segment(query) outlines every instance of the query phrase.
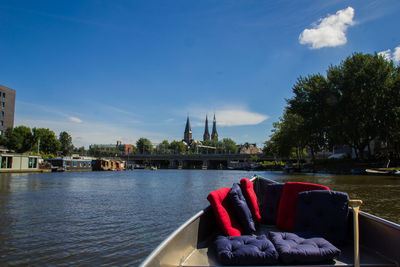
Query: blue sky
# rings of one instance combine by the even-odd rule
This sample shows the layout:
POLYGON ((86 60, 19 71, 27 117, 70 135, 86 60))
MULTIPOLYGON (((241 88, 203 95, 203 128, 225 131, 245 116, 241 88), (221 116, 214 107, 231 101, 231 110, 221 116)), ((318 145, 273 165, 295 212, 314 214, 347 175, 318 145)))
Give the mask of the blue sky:
POLYGON ((11 1, 1 0, 0 5, 0 84, 17 90, 15 124, 49 128, 57 133, 66 131, 70 133, 76 146, 98 143, 114 143, 118 140, 134 144, 139 137, 147 137, 155 143, 165 140, 182 140, 187 115, 189 113, 194 139, 202 139, 206 114, 211 118, 215 112, 220 139, 230 137, 238 143, 255 142, 260 146, 269 137, 273 122, 279 119, 286 104, 285 99, 292 96, 291 88, 300 75, 325 72, 329 65, 339 63, 354 52, 372 53, 379 52, 398 63, 400 59, 400 0, 358 1, 215 1, 165 1, 11 1))

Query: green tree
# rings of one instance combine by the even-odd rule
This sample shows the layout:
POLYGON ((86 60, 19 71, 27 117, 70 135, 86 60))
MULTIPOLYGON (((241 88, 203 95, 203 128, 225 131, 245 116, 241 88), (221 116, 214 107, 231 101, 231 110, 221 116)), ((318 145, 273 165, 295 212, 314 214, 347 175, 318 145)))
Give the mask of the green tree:
POLYGON ((181 141, 172 141, 169 147, 172 153, 177 154, 184 154, 186 152, 187 148, 185 144, 181 141))
POLYGON ((32 133, 30 128, 25 126, 18 126, 14 128, 8 127, 5 132, 5 138, 4 142, 5 144, 8 149, 16 151, 18 153, 23 153, 30 150, 31 149, 32 139, 32 133))
MULTIPOLYGON (((393 87, 389 86, 393 83, 393 78, 395 74, 395 68, 392 62, 388 62, 382 56, 358 53, 354 53, 351 57, 346 58, 340 65, 330 67, 327 73, 328 81, 337 93, 339 97, 335 111, 332 115, 334 119, 331 123, 331 127, 330 136, 336 144, 347 144, 354 148, 357 156, 362 158, 364 149, 369 145, 370 141, 380 136, 386 135, 386 128, 389 122, 387 112, 393 109, 388 105, 394 102, 390 100, 393 87)), ((398 107, 399 103, 394 105, 398 107)))
POLYGON ((57 154, 61 147, 61 145, 54 132, 48 129, 44 128, 33 128, 32 133, 33 131, 33 151, 37 151, 37 147, 39 144, 39 147, 40 153, 51 154, 57 154))
POLYGON ((78 154, 81 156, 86 156, 88 155, 88 151, 86 150, 84 146, 82 146, 78 148, 76 147, 73 148, 73 153, 78 154))
POLYGON ((400 97, 400 64, 396 69, 393 75, 393 79, 389 80, 387 84, 388 88, 390 88, 386 96, 387 96, 384 105, 382 105, 382 110, 386 109, 385 113, 378 116, 382 118, 382 126, 379 133, 381 141, 387 144, 388 147, 391 148, 390 151, 386 150, 386 157, 389 157, 388 152, 392 152, 400 159, 400 105, 399 101, 400 97))
POLYGON ((333 91, 324 76, 318 74, 299 78, 293 88, 294 97, 288 100, 288 109, 291 113, 301 117, 302 123, 298 127, 302 128, 303 135, 305 144, 310 148, 313 161, 315 152, 328 148, 328 139, 329 123, 336 104, 337 104, 338 94, 333 91))
POLYGON ((153 146, 150 140, 146 138, 140 138, 136 143, 136 153, 139 154, 151 154, 153 151, 153 146))
POLYGON ((156 153, 161 154, 169 154, 169 148, 170 144, 169 144, 168 140, 163 140, 162 142, 158 144, 155 150, 156 150, 156 153))
POLYGON ((66 156, 71 155, 72 151, 73 151, 74 147, 72 143, 72 138, 67 132, 63 131, 64 132, 61 132, 59 136, 59 140, 61 147, 61 151, 62 155, 66 156))
POLYGON ((229 154, 234 154, 238 153, 238 148, 236 144, 232 139, 228 138, 224 138, 222 141, 222 144, 224 153, 229 154))
POLYGON ((256 155, 251 155, 250 158, 250 162, 257 163, 259 159, 260 158, 256 155))
POLYGON ((375 53, 375 55, 355 53, 336 66, 330 66, 327 72, 327 78, 319 74, 299 78, 293 88, 294 97, 286 101, 288 104, 280 121, 275 123, 270 139, 265 144, 264 153, 283 156, 289 156, 295 150, 299 160, 306 146, 310 148, 313 157, 314 153, 323 149, 337 146, 348 145, 353 148, 358 158, 362 158, 366 147, 371 155, 369 145, 373 139, 387 144, 387 151, 391 149, 399 156, 400 148, 400 66, 396 67, 390 62, 375 53))
POLYGON ((274 126, 273 132, 269 140, 265 143, 264 152, 269 154, 276 155, 282 157, 291 157, 294 152, 298 162, 303 158, 304 154, 303 152, 305 147, 307 138, 307 134, 304 130, 303 125, 303 119, 299 115, 291 113, 286 109, 284 114, 280 121, 273 124, 274 126))

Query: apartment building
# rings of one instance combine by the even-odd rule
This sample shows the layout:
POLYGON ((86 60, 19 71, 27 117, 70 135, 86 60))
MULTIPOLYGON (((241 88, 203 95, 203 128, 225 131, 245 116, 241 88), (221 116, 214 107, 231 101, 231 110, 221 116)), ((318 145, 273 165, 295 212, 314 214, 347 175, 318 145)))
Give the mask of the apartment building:
POLYGON ((15 90, 2 85, 0 85, 0 135, 3 134, 7 127, 13 127, 14 125, 15 102, 16 92, 15 90))

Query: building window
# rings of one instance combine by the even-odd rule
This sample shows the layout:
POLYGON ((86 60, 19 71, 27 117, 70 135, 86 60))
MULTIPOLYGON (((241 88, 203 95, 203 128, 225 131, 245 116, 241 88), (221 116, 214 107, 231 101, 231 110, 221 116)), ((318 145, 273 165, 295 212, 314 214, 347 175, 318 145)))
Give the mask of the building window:
POLYGON ((12 168, 12 164, 13 158, 11 157, 6 157, 7 161, 7 168, 12 168))
POLYGON ((77 167, 77 162, 75 160, 73 163, 73 167, 77 167))
POLYGON ((2 126, 4 126, 4 121, 1 121, 0 124, 2 126))
POLYGON ((4 119, 4 111, 2 111, 1 114, 1 119, 4 119))
POLYGON ((5 107, 5 102, 1 102, 3 103, 0 105, 2 105, 2 109, 6 108, 5 107))
POLYGON ((0 130, 0 135, 4 134, 3 133, 3 130, 0 130))
POLYGON ((2 95, 4 100, 6 97, 6 95, 3 91, 3 93, 2 95))
POLYGON ((29 168, 37 168, 37 158, 29 158, 28 167, 29 168))

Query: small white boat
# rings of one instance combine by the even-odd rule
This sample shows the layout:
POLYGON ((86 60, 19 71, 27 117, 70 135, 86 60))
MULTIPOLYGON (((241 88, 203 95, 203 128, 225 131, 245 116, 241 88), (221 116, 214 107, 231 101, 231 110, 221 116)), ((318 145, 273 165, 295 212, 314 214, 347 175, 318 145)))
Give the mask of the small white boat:
MULTIPOLYGON (((176 230, 159 245, 144 261, 140 266, 144 267, 153 266, 218 266, 220 265, 212 248, 213 241, 218 233, 219 227, 212 210, 210 206, 195 215, 176 230)), ((377 266, 388 266, 396 267, 400 266, 400 225, 385 220, 364 212, 360 211, 359 216, 359 228, 360 254, 361 266, 366 266, 370 267, 377 266)), ((301 266, 354 266, 353 239, 350 234, 345 245, 339 247, 342 252, 340 256, 331 263, 325 263, 301 266)), ((274 181, 261 177, 257 177, 253 179, 256 194, 260 197, 261 188, 267 183, 274 183, 274 181)), ((257 230, 257 234, 261 234, 271 230, 271 226, 261 225, 257 230)), ((284 266, 282 265, 272 265, 275 266, 284 266)), ((298 266, 300 265, 289 265, 292 266, 298 266)))
POLYGON ((367 169, 365 170, 366 174, 375 175, 394 175, 395 173, 395 171, 394 170, 382 169, 367 169))

